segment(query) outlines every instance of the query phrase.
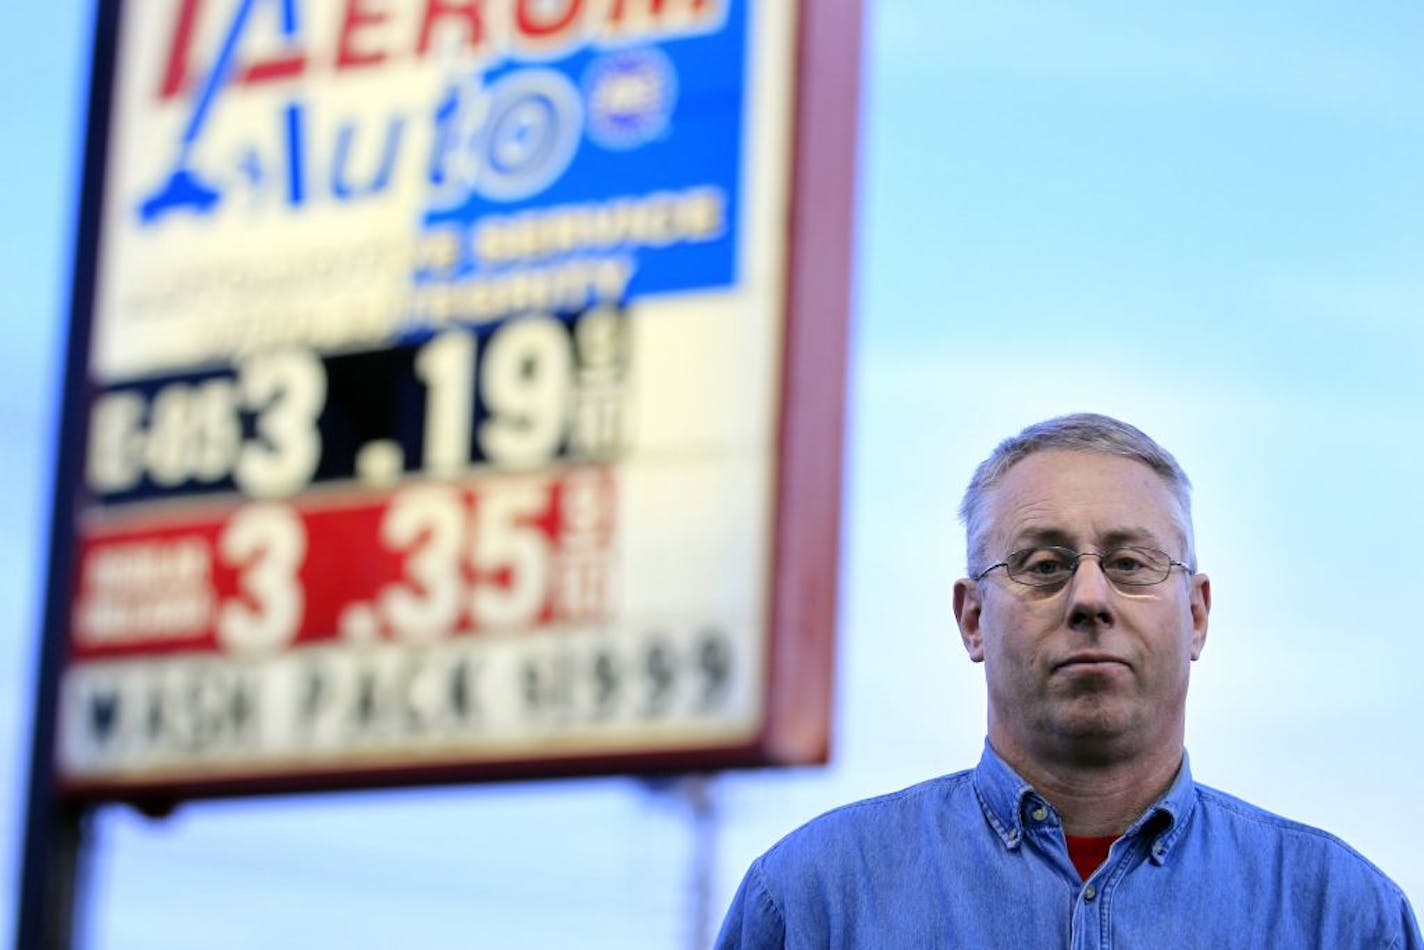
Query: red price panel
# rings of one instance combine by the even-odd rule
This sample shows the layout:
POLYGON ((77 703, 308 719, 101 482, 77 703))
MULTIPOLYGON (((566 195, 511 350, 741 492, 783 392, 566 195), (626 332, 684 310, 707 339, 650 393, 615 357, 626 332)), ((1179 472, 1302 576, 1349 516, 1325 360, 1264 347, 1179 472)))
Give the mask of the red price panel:
POLYGON ((61 639, 55 759, 63 792, 78 799, 153 799, 498 778, 824 761, 827 745, 853 121, 854 12, 735 0, 629 0, 617 3, 402 4, 376 17, 344 0, 187 0, 105 3, 120 28, 101 35, 103 137, 88 144, 104 185, 84 198, 94 252, 77 319, 80 372, 66 407, 78 462, 60 497, 73 523, 61 639))

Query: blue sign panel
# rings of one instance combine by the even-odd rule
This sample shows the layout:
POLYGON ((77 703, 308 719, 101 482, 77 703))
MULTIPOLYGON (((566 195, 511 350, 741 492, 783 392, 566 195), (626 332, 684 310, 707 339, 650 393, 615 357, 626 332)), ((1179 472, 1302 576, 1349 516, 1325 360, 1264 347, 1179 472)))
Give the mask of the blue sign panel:
POLYGON ((744 7, 733 3, 719 32, 617 49, 582 49, 553 63, 508 62, 450 88, 436 110, 436 136, 430 171, 431 200, 422 225, 428 229, 453 228, 460 252, 448 277, 494 274, 520 265, 613 251, 633 254, 637 265, 627 295, 727 286, 734 278, 745 43, 744 7))

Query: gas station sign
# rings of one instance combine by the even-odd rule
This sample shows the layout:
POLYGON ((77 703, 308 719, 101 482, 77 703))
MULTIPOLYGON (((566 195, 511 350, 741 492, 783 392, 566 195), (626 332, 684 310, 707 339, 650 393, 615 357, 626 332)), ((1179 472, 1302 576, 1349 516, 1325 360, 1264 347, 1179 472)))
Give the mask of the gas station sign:
POLYGON ((61 790, 80 800, 164 798, 431 781, 823 761, 827 745, 854 120, 819 77, 854 65, 854 32, 829 27, 803 3, 699 0, 172 0, 118 5, 105 139, 101 198, 90 195, 95 242, 82 378, 70 393, 83 433, 70 500, 73 580, 58 698, 56 760, 61 790), (805 51, 839 38, 849 59, 812 68, 805 51))

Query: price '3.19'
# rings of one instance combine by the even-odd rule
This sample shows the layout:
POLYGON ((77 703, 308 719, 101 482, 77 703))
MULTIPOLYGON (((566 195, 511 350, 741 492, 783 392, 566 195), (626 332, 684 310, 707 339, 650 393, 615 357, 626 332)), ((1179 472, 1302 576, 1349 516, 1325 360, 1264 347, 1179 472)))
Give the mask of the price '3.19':
POLYGON ((477 464, 510 471, 536 468, 559 458, 604 458, 619 445, 625 356, 624 322, 616 308, 604 307, 566 318, 537 313, 478 329, 450 329, 417 345, 370 353, 320 357, 304 349, 255 354, 231 369, 118 385, 96 398, 91 414, 86 471, 88 487, 107 502, 232 490, 260 499, 295 495, 316 481, 360 477, 362 453, 375 445, 396 471, 449 476, 477 464), (399 417, 382 422, 395 405, 401 407, 399 417), (401 396, 414 390, 422 396, 413 401, 401 396))

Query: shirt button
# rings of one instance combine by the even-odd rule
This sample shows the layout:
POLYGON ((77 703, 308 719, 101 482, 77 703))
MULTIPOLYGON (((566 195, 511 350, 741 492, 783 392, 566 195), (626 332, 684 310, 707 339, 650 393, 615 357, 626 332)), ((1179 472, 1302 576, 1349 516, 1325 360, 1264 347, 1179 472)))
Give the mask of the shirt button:
POLYGON ((1042 822, 1046 820, 1048 816, 1048 812, 1046 808, 1041 805, 1031 811, 1031 816, 1035 821, 1042 822))
POLYGON ((1012 843, 1017 841, 1019 837, 1019 833, 1017 829, 1010 829, 1007 835, 1008 841, 1012 843))
POLYGON ((1095 897, 1097 892, 1093 885, 1089 884, 1083 889, 1083 894, 1085 901, 1092 901, 1095 897))

